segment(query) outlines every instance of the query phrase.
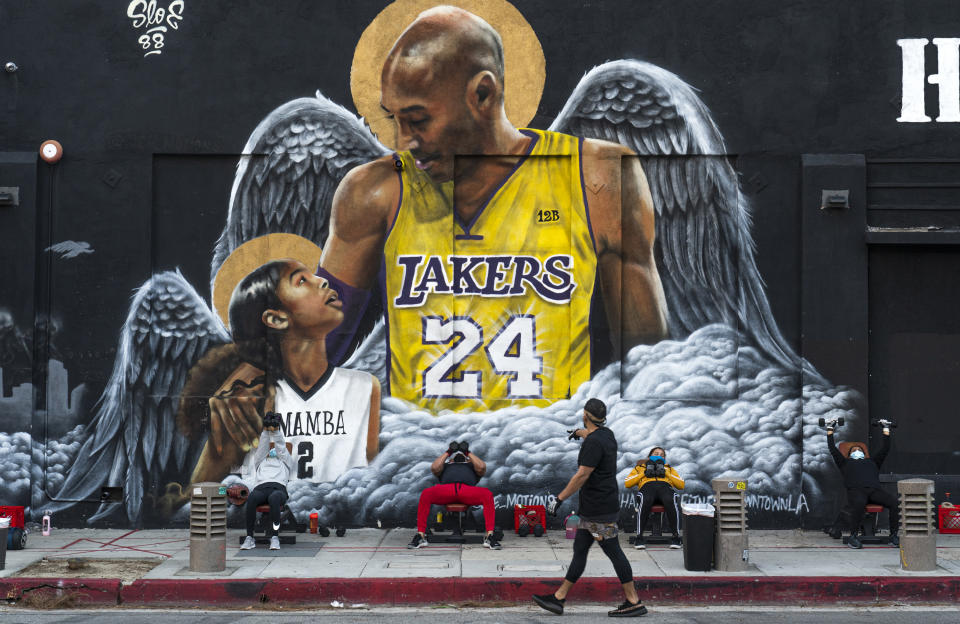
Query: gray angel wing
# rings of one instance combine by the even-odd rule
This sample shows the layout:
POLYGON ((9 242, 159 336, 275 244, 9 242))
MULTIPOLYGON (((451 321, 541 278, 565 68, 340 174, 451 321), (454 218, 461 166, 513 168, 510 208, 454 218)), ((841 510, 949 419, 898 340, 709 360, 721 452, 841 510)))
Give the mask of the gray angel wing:
POLYGON ((740 191, 737 174, 727 159, 725 143, 709 112, 692 87, 673 74, 657 66, 636 60, 619 60, 603 64, 585 74, 550 129, 574 135, 620 143, 638 153, 648 180, 656 212, 655 257, 667 300, 670 332, 674 338, 682 338, 710 323, 725 323, 742 331, 760 349, 786 368, 796 368, 802 363, 780 331, 770 309, 754 257, 749 200, 740 191))
MULTIPOLYGON (((64 505, 97 497, 101 486, 121 486, 124 494, 123 508, 130 522, 135 525, 140 521, 144 497, 155 496, 168 479, 182 481, 183 475, 187 478, 203 443, 203 439, 190 439, 177 430, 177 407, 188 371, 211 347, 229 342, 230 338, 222 324, 188 282, 176 271, 157 274, 137 290, 122 330, 113 372, 95 408, 95 415, 87 429, 90 435, 81 448, 55 500, 64 505)), ((88 522, 104 518, 121 508, 119 503, 106 503, 88 522)))
POLYGON ((368 335, 361 342, 343 365, 343 367, 367 372, 377 377, 383 387, 387 387, 386 356, 386 348, 387 340, 385 322, 378 320, 368 335))
POLYGON ((211 270, 211 283, 223 262, 236 247, 253 238, 272 233, 288 233, 300 235, 323 247, 327 237, 332 199, 339 182, 349 170, 389 153, 374 137, 362 119, 318 93, 312 98, 300 98, 284 104, 273 111, 255 128, 245 147, 237 169, 231 194, 227 223, 216 245, 211 270))

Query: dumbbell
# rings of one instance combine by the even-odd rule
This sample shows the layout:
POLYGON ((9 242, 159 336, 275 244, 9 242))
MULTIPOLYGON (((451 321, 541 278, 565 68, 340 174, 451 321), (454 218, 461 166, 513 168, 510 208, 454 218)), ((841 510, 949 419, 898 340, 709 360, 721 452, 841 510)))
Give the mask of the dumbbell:
POLYGON ((884 428, 897 428, 897 424, 892 421, 884 419, 879 419, 871 421, 871 426, 880 426, 884 428))
POLYGON ((824 427, 829 425, 827 424, 831 424, 835 426, 843 426, 845 422, 843 416, 836 419, 827 420, 822 417, 818 420, 819 426, 824 427))

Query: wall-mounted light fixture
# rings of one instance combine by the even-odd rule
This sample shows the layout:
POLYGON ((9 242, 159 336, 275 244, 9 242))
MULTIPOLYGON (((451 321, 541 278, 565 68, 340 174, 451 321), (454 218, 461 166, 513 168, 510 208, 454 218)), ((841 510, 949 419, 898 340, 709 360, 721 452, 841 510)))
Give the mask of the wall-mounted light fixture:
POLYGON ((61 144, 55 140, 47 140, 42 143, 39 150, 41 158, 48 163, 53 164, 59 161, 63 155, 63 149, 61 144))
POLYGON ((850 209, 849 196, 849 190, 843 190, 822 190, 821 206, 820 207, 821 210, 850 209))

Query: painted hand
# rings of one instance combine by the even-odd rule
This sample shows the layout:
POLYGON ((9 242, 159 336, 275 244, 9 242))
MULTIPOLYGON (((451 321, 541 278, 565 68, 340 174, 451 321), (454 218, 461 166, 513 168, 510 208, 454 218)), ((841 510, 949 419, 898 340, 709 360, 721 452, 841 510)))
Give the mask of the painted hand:
POLYGON ((247 364, 242 364, 208 401, 210 412, 210 438, 218 454, 223 454, 224 444, 238 445, 242 451, 247 451, 258 441, 263 425, 259 410, 259 404, 263 396, 263 385, 253 384, 262 373, 257 369, 247 364))

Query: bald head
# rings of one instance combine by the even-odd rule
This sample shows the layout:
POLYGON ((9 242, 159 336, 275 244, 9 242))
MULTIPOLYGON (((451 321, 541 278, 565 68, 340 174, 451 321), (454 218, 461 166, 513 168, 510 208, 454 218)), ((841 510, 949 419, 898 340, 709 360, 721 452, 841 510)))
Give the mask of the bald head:
POLYGON ((410 78, 438 85, 443 84, 462 85, 479 73, 487 71, 493 74, 502 89, 504 72, 504 64, 502 42, 498 33, 483 19, 465 10, 450 6, 438 6, 423 12, 400 36, 389 53, 383 69, 383 80, 402 78, 410 78))

